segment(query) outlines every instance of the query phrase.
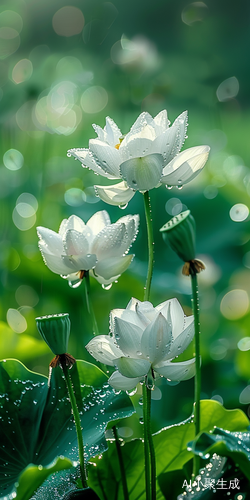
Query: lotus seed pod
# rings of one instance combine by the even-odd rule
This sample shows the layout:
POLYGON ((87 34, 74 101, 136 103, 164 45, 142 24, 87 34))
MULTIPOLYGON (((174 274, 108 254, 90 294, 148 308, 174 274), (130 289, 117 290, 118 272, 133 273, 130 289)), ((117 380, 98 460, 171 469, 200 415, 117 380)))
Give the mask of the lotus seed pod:
POLYGON ((39 332, 44 340, 48 345, 53 353, 56 355, 66 354, 68 347, 68 342, 70 334, 70 321, 68 313, 60 313, 62 314, 49 315, 41 317, 36 318, 37 327, 39 332))
POLYGON ((188 210, 175 216, 160 229, 160 231, 166 244, 170 246, 184 262, 191 261, 195 259, 195 248, 196 226, 195 221, 189 210, 188 210))

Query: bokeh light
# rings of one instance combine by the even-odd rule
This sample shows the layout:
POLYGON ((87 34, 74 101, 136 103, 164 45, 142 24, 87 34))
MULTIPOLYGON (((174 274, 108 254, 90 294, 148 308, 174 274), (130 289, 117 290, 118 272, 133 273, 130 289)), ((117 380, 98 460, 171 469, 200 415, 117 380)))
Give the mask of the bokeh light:
POLYGON ((23 156, 18 150, 14 149, 9 149, 11 150, 6 151, 3 157, 3 162, 6 168, 13 171, 18 170, 23 167, 24 160, 23 156))
POLYGON ((248 312, 249 308, 249 299, 248 295, 246 291, 241 289, 235 289, 226 293, 222 299, 220 305, 220 311, 224 317, 230 320, 236 320, 244 316, 248 312))
POLYGON ((10 327, 14 332, 19 333, 23 333, 27 328, 27 322, 25 318, 17 309, 9 308, 7 312, 7 321, 10 327))
POLYGON ((23 193, 17 198, 16 205, 13 211, 12 215, 12 219, 15 225, 18 229, 22 231, 26 231, 32 228, 36 222, 36 212, 38 208, 38 203, 36 198, 32 194, 28 193, 23 193))
POLYGON ((98 113, 104 109, 107 106, 108 102, 108 96, 107 92, 103 87, 97 86, 93 86, 84 91, 81 97, 81 106, 84 112, 88 114, 91 114, 98 113))
POLYGON ((84 17, 82 12, 79 8, 71 6, 65 6, 58 10, 54 15, 52 21, 53 28, 57 35, 61 36, 70 37, 79 34, 82 30, 84 26, 84 17))
POLYGON ((234 76, 223 81, 218 87, 216 91, 216 95, 219 101, 223 102, 231 99, 237 96, 237 95, 239 91, 239 84, 238 79, 234 76))
POLYGON ((29 79, 31 76, 33 72, 33 66, 30 60, 28 59, 22 59, 15 65, 12 71, 12 80, 17 84, 19 84, 29 79))
POLYGON ((248 215, 249 215, 249 211, 248 207, 244 204, 240 203, 238 203, 231 208, 229 213, 232 220, 236 222, 241 222, 247 219, 248 215))
POLYGON ((181 17, 182 20, 186 25, 191 26, 195 23, 203 21, 203 20, 207 14, 208 9, 207 5, 203 2, 193 2, 189 4, 182 10, 181 17))

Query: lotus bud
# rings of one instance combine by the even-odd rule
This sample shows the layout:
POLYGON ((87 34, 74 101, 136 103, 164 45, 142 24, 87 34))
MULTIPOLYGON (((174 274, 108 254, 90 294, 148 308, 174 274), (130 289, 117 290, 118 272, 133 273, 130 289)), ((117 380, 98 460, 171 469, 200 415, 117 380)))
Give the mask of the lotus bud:
POLYGON ((188 275, 192 272, 197 273, 206 268, 203 262, 195 258, 196 225, 195 220, 191 214, 190 209, 175 216, 160 229, 160 231, 166 244, 170 246, 185 263, 182 271, 184 275, 188 275))
POLYGON ((50 348, 52 352, 56 355, 61 355, 66 353, 68 348, 68 342, 70 334, 70 321, 68 313, 60 313, 62 314, 49 315, 41 317, 36 318, 37 327, 39 332, 44 340, 50 348))

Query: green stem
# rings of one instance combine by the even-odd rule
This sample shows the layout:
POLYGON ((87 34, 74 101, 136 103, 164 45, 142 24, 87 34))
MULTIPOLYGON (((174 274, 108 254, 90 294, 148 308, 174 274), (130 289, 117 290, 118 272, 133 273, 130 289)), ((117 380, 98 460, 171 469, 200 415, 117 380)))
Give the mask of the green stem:
POLYGON ((144 449, 145 471, 145 476, 146 496, 146 500, 151 500, 151 481, 150 458, 150 452, 148 436, 149 432, 148 410, 147 407, 147 388, 145 382, 143 385, 143 413, 144 441, 144 449))
POLYGON ((144 382, 143 389, 143 407, 144 429, 144 445, 145 467, 146 496, 146 500, 156 500, 156 467, 155 454, 152 436, 151 429, 151 391, 144 382))
POLYGON ((153 229, 151 215, 151 210, 149 193, 147 190, 143 195, 144 199, 144 203, 146 222, 147 227, 148 249, 148 267, 146 283, 144 289, 144 301, 145 301, 149 300, 151 283, 152 279, 153 269, 154 250, 153 233, 153 229))
POLYGON ((129 500, 129 496, 127 484, 126 475, 124 464, 121 447, 120 444, 119 440, 116 426, 113 426, 112 429, 114 434, 116 447, 119 463, 121 475, 122 484, 123 490, 124 500, 129 500))
MULTIPOLYGON (((197 275, 195 270, 191 266, 191 282, 192 286, 193 306, 194 319, 195 335, 195 364, 196 368, 195 381, 195 406, 194 411, 195 433, 196 436, 200 433, 200 403, 201 381, 200 354, 200 331, 199 308, 199 301, 198 290, 197 275)), ((195 454, 193 462, 193 475, 195 476, 198 474, 199 470, 200 461, 199 457, 195 454)))
POLYGON ((86 472, 84 458, 84 447, 82 433, 81 423, 79 413, 75 396, 72 383, 70 377, 69 373, 69 369, 61 359, 61 364, 65 378, 68 391, 70 400, 76 429, 78 444, 79 455, 80 469, 82 484, 83 488, 86 488, 88 486, 87 483, 86 472))
POLYGON ((91 299, 90 286, 89 271, 85 271, 85 275, 84 273, 85 279, 85 291, 87 308, 91 318, 92 324, 92 329, 93 335, 98 335, 99 333, 98 327, 94 311, 91 299))

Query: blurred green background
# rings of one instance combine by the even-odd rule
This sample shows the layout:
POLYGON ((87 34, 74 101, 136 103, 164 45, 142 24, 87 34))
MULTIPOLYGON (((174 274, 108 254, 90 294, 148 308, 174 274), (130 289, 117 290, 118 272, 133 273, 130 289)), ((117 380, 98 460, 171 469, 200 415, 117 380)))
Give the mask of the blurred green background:
MULTIPOLYGON (((92 336, 84 296, 84 283, 77 289, 71 289, 66 282, 45 267, 37 246, 36 226, 41 225, 57 231, 63 218, 76 214, 86 221, 98 210, 107 210, 113 222, 127 213, 139 213, 141 218, 140 233, 132 248, 135 258, 129 269, 109 291, 104 291, 96 281, 92 280, 93 302, 101 332, 107 334, 109 327, 109 311, 116 307, 125 307, 132 295, 142 300, 147 266, 146 230, 141 196, 138 192, 125 210, 106 205, 94 195, 93 184, 107 183, 67 156, 67 148, 88 147, 88 139, 95 137, 92 122, 104 127, 106 115, 112 117, 125 134, 142 110, 154 115, 166 107, 171 122, 187 108, 189 115, 188 137, 183 148, 204 144, 211 145, 210 158, 203 172, 191 183, 181 190, 160 188, 151 192, 155 242, 155 264, 151 298, 154 305, 174 296, 179 299, 187 314, 191 314, 191 292, 189 279, 181 275, 182 262, 163 243, 158 229, 170 218, 188 207, 197 221, 197 254, 208 267, 199 277, 201 310, 202 370, 202 397, 215 398, 228 408, 240 407, 250 416, 250 334, 249 329, 250 257, 249 207, 250 185, 250 139, 249 87, 250 5, 248 0, 192 2, 176 0, 114 0, 110 2, 99 0, 42 0, 9 0, 0 5, 0 124, 1 128, 0 203, 0 358, 17 357, 31 369, 46 374, 51 355, 47 346, 40 340, 35 324, 35 316, 69 311, 72 323, 70 352, 77 357, 92 360, 83 347, 92 336)), ((172 387, 164 380, 153 393, 154 430, 187 417, 192 410, 193 380, 172 387)), ((132 431, 124 426, 119 435, 128 438, 132 431)))

